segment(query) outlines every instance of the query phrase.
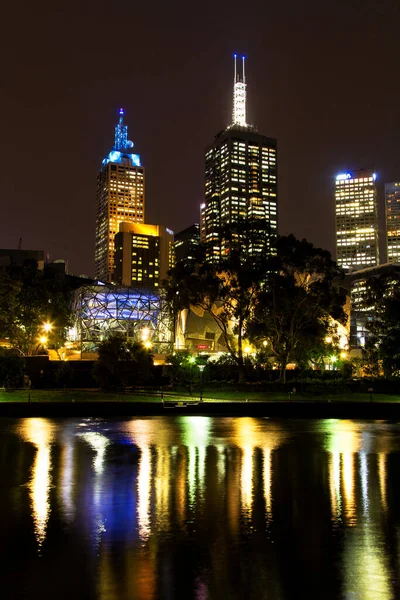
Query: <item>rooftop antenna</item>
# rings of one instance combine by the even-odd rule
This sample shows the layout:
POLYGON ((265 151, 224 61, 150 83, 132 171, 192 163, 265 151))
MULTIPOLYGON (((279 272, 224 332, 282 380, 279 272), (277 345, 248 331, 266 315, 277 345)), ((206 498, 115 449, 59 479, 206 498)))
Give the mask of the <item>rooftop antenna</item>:
POLYGON ((233 124, 245 127, 247 126, 246 119, 246 93, 245 70, 245 56, 242 56, 242 74, 240 75, 237 71, 237 54, 234 54, 234 78, 233 101, 233 124))
POLYGON ((123 108, 119 108, 119 121, 115 128, 115 138, 114 149, 120 151, 118 150, 124 149, 128 147, 128 126, 123 124, 124 110, 123 108))

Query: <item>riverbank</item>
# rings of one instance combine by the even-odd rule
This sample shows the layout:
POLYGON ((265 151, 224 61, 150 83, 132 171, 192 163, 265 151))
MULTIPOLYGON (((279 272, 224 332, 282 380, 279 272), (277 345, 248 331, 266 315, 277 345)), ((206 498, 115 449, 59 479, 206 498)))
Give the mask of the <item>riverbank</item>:
POLYGON ((222 416, 243 417, 309 418, 322 418, 388 420, 400 421, 400 403, 394 402, 334 402, 278 401, 251 401, 189 402, 169 399, 150 402, 137 401, 113 402, 106 401, 100 402, 14 402, 0 403, 0 417, 37 417, 70 418, 76 417, 87 418, 104 418, 160 416, 222 416))
MULTIPOLYGON (((97 389, 89 390, 85 389, 45 390, 36 389, 34 390, 12 390, 8 391, 0 390, 0 405, 6 403, 113 403, 159 403, 164 398, 165 400, 200 401, 198 393, 190 396, 185 392, 165 390, 156 390, 147 393, 143 390, 137 390, 133 392, 103 392, 97 389)), ((400 396, 396 395, 368 393, 334 394, 312 395, 308 394, 276 392, 265 392, 237 391, 233 389, 224 391, 214 390, 204 390, 202 397, 205 402, 209 403, 244 402, 291 403, 350 403, 400 403, 400 396)))

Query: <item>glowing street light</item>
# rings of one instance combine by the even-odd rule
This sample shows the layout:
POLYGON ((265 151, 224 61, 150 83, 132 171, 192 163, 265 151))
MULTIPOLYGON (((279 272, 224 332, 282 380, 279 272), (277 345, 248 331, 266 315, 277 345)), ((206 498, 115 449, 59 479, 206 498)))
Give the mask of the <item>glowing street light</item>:
POLYGON ((47 343, 48 339, 46 336, 43 335, 39 337, 39 340, 40 344, 45 345, 47 343))
POLYGON ((43 324, 43 328, 45 332, 50 332, 52 330, 53 326, 50 322, 47 322, 43 324))
POLYGON ((152 343, 148 340, 144 342, 144 346, 147 350, 148 349, 152 347, 152 343))
POLYGON ((203 364, 199 364, 198 366, 200 373, 200 402, 203 402, 203 376, 203 372, 205 368, 205 365, 203 364))

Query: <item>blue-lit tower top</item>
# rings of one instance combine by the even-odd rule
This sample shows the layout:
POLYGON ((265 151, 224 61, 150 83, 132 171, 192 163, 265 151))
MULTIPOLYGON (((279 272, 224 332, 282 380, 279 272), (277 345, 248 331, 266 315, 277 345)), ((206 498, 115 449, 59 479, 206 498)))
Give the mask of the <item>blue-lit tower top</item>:
POLYGON ((133 166, 141 166, 140 156, 131 152, 134 145, 132 141, 128 140, 128 126, 123 123, 124 113, 124 108, 119 108, 119 121, 115 127, 115 135, 114 146, 112 150, 102 162, 103 166, 110 162, 115 163, 121 163, 123 158, 132 160, 133 166))
POLYGON ((119 113, 119 121, 115 128, 115 140, 114 149, 117 150, 125 149, 133 146, 133 143, 128 141, 128 126, 123 124, 124 110, 123 108, 120 108, 119 113))

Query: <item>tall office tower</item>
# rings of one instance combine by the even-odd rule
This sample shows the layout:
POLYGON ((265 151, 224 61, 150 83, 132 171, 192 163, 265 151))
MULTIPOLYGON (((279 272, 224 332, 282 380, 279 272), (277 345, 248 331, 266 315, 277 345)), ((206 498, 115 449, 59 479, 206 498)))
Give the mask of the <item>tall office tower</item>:
POLYGON ((200 252, 200 229, 199 224, 196 223, 179 232, 174 236, 175 258, 176 263, 182 263, 188 266, 192 265, 201 259, 200 252))
POLYGON ((242 56, 241 71, 237 67, 237 58, 235 54, 234 60, 233 111, 233 121, 231 125, 216 135, 213 143, 206 149, 205 160, 205 201, 201 208, 201 240, 206 244, 207 260, 212 262, 228 256, 232 249, 241 245, 249 256, 274 253, 273 239, 277 232, 277 140, 260 135, 255 127, 248 124, 246 118, 246 95, 245 58, 242 56), (260 218, 269 225, 269 230, 262 226, 255 234, 242 241, 234 225, 241 221, 254 222, 260 218))
POLYGON ((400 262, 400 182, 391 183, 385 184, 385 201, 386 213, 387 257, 388 262, 400 262))
POLYGON ((115 136, 114 147, 103 161, 97 180, 97 205, 95 255, 95 278, 105 282, 113 281, 114 263, 114 236, 118 232, 120 222, 139 223, 144 223, 145 191, 145 184, 144 169, 141 164, 140 156, 132 152, 133 144, 128 138, 128 127, 123 123, 124 111, 120 108, 119 115, 119 121, 115 128, 115 136))
POLYGON ((174 266, 174 233, 163 225, 156 225, 122 222, 119 226, 119 231, 115 237, 115 268, 114 279, 118 284, 129 287, 158 287, 166 277, 169 269, 174 266))
POLYGON ((379 265, 378 221, 376 175, 372 170, 359 170, 352 173, 343 173, 336 176, 335 189, 337 264, 348 272, 364 268, 379 265))

